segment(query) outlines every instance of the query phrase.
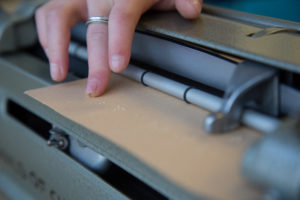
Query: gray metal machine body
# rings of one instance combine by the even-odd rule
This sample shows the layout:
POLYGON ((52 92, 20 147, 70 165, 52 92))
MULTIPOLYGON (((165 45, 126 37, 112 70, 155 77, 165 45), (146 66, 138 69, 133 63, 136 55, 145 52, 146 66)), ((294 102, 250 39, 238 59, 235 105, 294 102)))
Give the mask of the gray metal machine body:
MULTIPOLYGON (((299 24, 260 17, 213 7, 205 6, 203 14, 199 20, 187 21, 181 18, 175 13, 150 13, 144 16, 140 22, 134 39, 132 57, 136 62, 130 65, 123 75, 154 88, 170 94, 189 103, 202 107, 212 112, 205 120, 205 129, 213 133, 230 131, 241 125, 246 125, 265 133, 266 137, 256 144, 246 153, 242 168, 246 178, 250 181, 276 194, 271 198, 286 199, 299 199, 300 175, 300 162, 298 157, 300 140, 299 121, 293 120, 293 114, 298 113, 300 106, 299 82, 293 80, 300 77, 300 60, 298 56, 300 45, 299 24), (161 70, 180 77, 175 79, 159 74, 161 70), (198 84, 209 86, 209 91, 203 91, 198 84), (155 67, 140 68, 138 63, 146 64, 155 67), (281 120, 281 116, 288 116, 292 122, 281 120), (180 79, 189 79, 188 84, 180 79)), ((0 121, 0 189, 8 199, 113 199, 202 199, 188 191, 158 176, 155 172, 145 173, 151 171, 138 160, 117 149, 88 130, 52 112, 24 94, 25 90, 52 85, 48 72, 47 63, 29 52, 28 48, 37 44, 33 16, 34 10, 42 1, 28 1, 13 15, 1 15, 0 34, 0 121), (120 183, 113 181, 112 177, 105 173, 117 173, 131 182, 120 183), (108 165, 112 165, 115 171, 107 172, 108 165), (88 139, 82 141, 82 134, 88 139), (123 185, 131 185, 130 190, 123 185), (57 147, 52 149, 49 145, 57 147)), ((73 30, 73 39, 69 49, 70 55, 82 60, 87 58, 86 47, 81 43, 85 41, 85 28, 80 25, 73 30)), ((75 74, 69 74, 67 81, 79 79, 75 74)))

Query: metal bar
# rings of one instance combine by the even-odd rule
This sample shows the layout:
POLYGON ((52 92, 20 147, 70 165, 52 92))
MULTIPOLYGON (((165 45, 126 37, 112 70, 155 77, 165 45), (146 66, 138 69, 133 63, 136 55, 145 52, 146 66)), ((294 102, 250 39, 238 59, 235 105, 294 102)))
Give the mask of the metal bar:
MULTIPOLYGON (((143 83, 143 84, 154 88, 158 90, 166 93, 193 104, 210 111, 217 111, 221 106, 222 102, 222 98, 213 95, 198 89, 192 88, 188 85, 175 81, 165 77, 140 68, 130 64, 121 74, 134 80, 143 83)), ((280 123, 280 120, 251 110, 245 110, 242 116, 242 123, 246 125, 259 131, 268 133, 273 131, 277 128, 280 123)), ((70 55, 76 56, 85 60, 87 60, 87 53, 86 48, 75 43, 71 43, 69 50, 70 55)))

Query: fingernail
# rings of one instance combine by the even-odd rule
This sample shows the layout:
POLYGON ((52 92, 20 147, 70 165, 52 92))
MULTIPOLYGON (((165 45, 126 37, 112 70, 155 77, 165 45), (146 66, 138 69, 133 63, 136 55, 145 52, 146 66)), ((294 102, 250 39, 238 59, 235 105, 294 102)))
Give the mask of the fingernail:
POLYGON ((190 0, 190 2, 194 5, 199 5, 199 0, 190 0))
POLYGON ((189 0, 190 4, 189 5, 191 9, 191 11, 193 10, 195 11, 190 13, 190 17, 188 18, 196 18, 198 15, 199 17, 199 15, 201 11, 201 5, 199 0, 189 0))
POLYGON ((113 55, 111 58, 110 63, 110 67, 112 71, 117 72, 121 71, 123 69, 124 65, 124 60, 125 62, 124 56, 120 55, 113 55))
POLYGON ((86 94, 91 97, 93 97, 97 96, 98 85, 97 82, 98 82, 97 79, 93 78, 91 79, 90 79, 87 81, 86 94))
POLYGON ((61 70, 57 64, 53 63, 51 63, 50 66, 50 70, 51 76, 53 80, 58 80, 60 79, 62 75, 61 70))

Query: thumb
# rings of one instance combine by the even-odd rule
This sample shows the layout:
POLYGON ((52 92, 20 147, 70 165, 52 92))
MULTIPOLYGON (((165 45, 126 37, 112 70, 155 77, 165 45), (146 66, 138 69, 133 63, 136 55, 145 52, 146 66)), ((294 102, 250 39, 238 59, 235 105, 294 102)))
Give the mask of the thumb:
POLYGON ((191 19, 195 18, 199 16, 202 8, 202 0, 175 0, 175 6, 178 11, 184 18, 191 19))

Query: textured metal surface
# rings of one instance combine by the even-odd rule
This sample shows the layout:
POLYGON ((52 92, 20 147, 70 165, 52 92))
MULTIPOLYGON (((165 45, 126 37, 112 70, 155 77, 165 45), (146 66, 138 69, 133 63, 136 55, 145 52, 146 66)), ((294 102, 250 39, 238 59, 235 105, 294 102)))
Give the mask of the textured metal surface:
MULTIPOLYGON (((21 200, 19 199, 26 200, 34 200, 34 198, 32 194, 24 188, 23 187, 21 183, 20 185, 19 178, 20 174, 18 173, 12 173, 11 167, 9 167, 3 163, 3 152, 1 152, 0 165, 0 190, 2 190, 5 196, 6 197, 3 199, 6 200, 21 200), (5 199, 5 198, 9 198, 7 199, 5 199)), ((0 199, 3 200, 1 196, 0 194, 0 199)))
MULTIPOLYGON (((196 46, 206 47, 232 55, 256 61, 295 72, 300 73, 300 60, 298 55, 300 43, 300 37, 294 34, 283 33, 279 33, 259 38, 252 38, 246 35, 262 30, 261 28, 245 24, 238 21, 231 20, 206 14, 203 14, 195 20, 186 20, 182 18, 175 12, 162 13, 152 12, 144 16, 140 22, 138 30, 147 32, 187 43, 191 43, 196 46)), ((298 28, 299 25, 295 23, 298 28)))
POLYGON ((44 141, 29 130, 16 122, 12 119, 2 116, 0 121, 1 129, 1 143, 0 141, 1 160, 0 164, 12 173, 18 175, 18 182, 25 190, 29 191, 35 199, 51 199, 55 198, 64 199, 120 199, 127 199, 122 195, 104 182, 98 177, 91 173, 68 157, 54 148, 48 148, 44 141), (4 159, 2 158, 8 158, 11 160, 4 159))

